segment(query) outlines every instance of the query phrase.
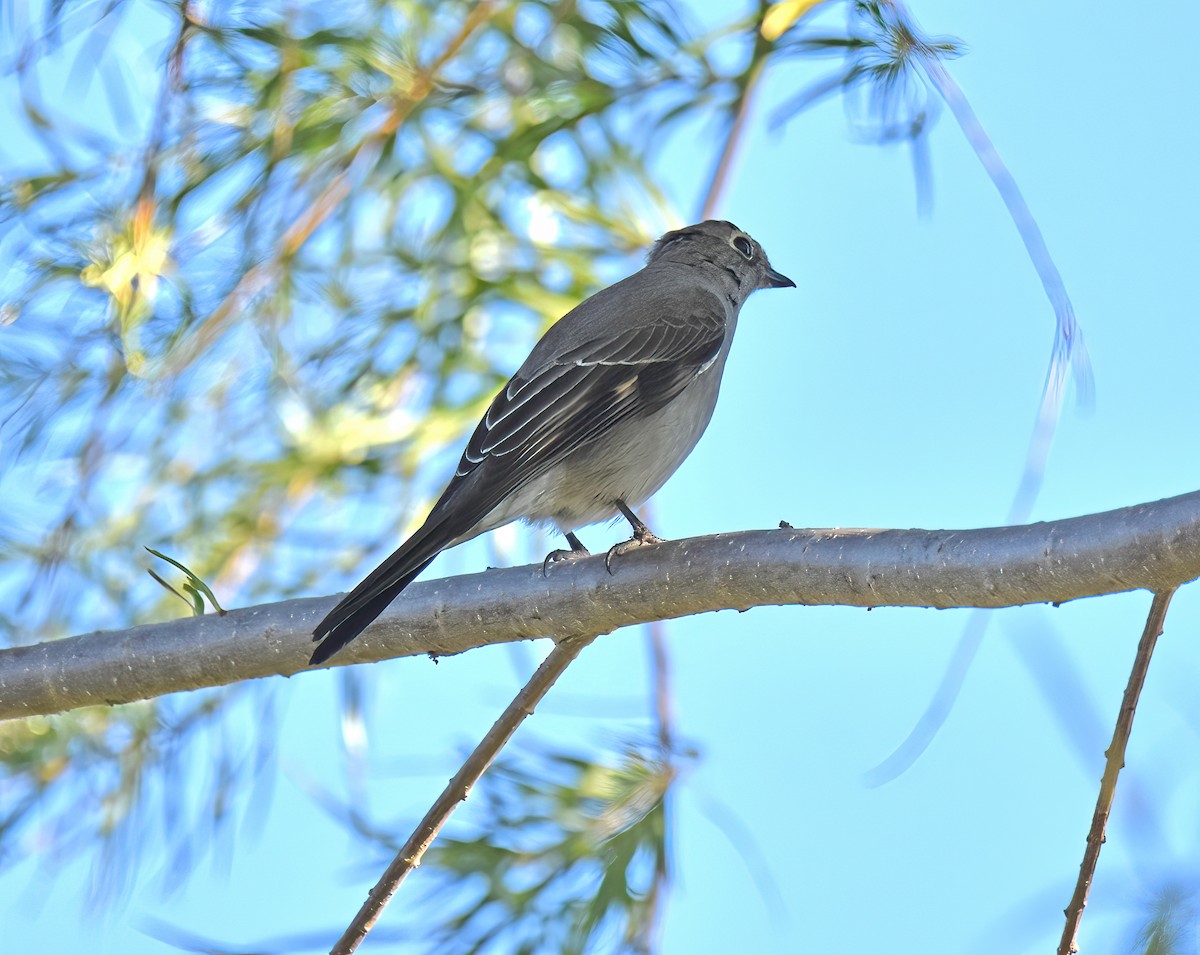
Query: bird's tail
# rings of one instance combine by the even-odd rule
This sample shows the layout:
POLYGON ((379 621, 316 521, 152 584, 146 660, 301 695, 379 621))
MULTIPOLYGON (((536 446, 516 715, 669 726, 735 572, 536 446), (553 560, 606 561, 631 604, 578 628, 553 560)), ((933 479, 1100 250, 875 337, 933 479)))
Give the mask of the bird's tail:
POLYGON ((314 629, 314 642, 320 641, 310 660, 310 666, 322 663, 358 636, 428 565, 444 549, 451 545, 459 535, 444 516, 431 515, 430 519, 378 567, 341 600, 314 629))

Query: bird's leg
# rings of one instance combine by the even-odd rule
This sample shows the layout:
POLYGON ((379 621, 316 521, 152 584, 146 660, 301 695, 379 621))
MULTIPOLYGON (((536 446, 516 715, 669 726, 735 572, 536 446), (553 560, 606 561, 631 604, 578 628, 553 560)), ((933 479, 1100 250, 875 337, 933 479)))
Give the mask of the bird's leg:
POLYGON ((590 556, 590 551, 584 546, 573 532, 566 532, 565 537, 571 548, 570 550, 558 549, 550 552, 546 557, 543 563, 543 577, 547 576, 548 567, 552 563, 575 560, 590 556))
POLYGON ((623 555, 645 544, 664 543, 665 539, 658 537, 643 523, 624 501, 618 500, 614 502, 632 527, 633 535, 631 539, 613 546, 607 553, 605 559, 606 568, 612 575, 612 568, 611 563, 614 557, 623 555))

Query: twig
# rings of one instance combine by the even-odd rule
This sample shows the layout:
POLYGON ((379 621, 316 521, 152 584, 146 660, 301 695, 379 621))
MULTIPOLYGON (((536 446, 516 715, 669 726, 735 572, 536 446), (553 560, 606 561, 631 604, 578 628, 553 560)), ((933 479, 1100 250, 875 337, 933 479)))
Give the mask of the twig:
MULTIPOLYGON (((653 699, 659 760, 674 765, 675 759, 669 658, 663 621, 652 621, 647 626, 651 660, 653 699)), ((647 916, 639 934, 640 951, 651 952, 658 947, 654 944, 664 920, 666 902, 671 882, 671 864, 670 841, 672 837, 672 814, 668 803, 664 808, 664 827, 662 850, 655 856, 653 880, 646 899, 647 916)))
POLYGON ((758 60, 751 65, 746 78, 745 84, 739 94, 735 105, 733 115, 722 151, 709 184, 702 207, 701 218, 708 219, 713 216, 732 165, 736 151, 757 83, 762 74, 763 60, 758 60))
MULTIPOLYGON (((732 116, 722 151, 709 183, 702 206, 700 219, 708 219, 713 216, 729 174, 758 82, 761 78, 766 59, 773 45, 763 37, 761 30, 755 28, 755 43, 742 85, 732 108, 732 116)), ((760 22, 769 4, 762 2, 756 24, 760 22)))
POLYGON ((183 84, 184 54, 192 22, 189 0, 184 0, 179 10, 179 27, 166 61, 166 71, 155 108, 151 129, 145 150, 144 167, 138 195, 135 227, 143 236, 148 232, 154 215, 158 168, 167 133, 172 98, 178 93, 183 84))
POLYGON ((670 663, 663 620, 648 623, 648 637, 651 653, 651 662, 654 702, 654 712, 657 741, 660 751, 665 754, 671 752, 674 747, 671 696, 670 663))
POLYGON ((1118 774, 1124 765, 1126 749, 1139 697, 1158 636, 1162 633, 1165 616, 1175 587, 1155 594, 1146 622, 1115 726, 1112 741, 1106 753, 1106 763, 1079 875, 1071 901, 1064 911, 1066 922, 1058 949, 1058 955, 1073 955, 1078 949, 1076 938, 1096 867, 1115 793, 1118 774))
MULTIPOLYGON (((949 108, 964 135, 1004 203, 1040 279, 1056 316, 1056 329, 1039 406, 1028 445, 1023 471, 1007 517, 1009 525, 1027 521, 1041 486, 1057 424, 1065 398, 1068 370, 1075 369, 1077 391, 1085 403, 1092 401, 1093 384, 1088 356, 1067 290, 1038 225, 1015 180, 959 85, 936 57, 927 57, 921 61, 927 77, 949 108)), ((985 612, 978 611, 970 616, 957 648, 927 708, 903 742, 886 759, 865 774, 869 785, 880 785, 900 775, 922 754, 940 729, 957 698, 991 619, 985 612)), ((904 17, 910 16, 900 3, 904 17)))
POLYGON ((330 951, 330 955, 347 955, 354 952, 378 919, 384 908, 406 876, 418 866, 434 838, 448 820, 458 803, 466 799, 474 785, 515 731, 580 652, 595 639, 595 635, 580 635, 560 640, 456 773, 388 867, 349 926, 330 951))
POLYGON ((1025 468, 1009 517, 1010 523, 1027 520, 1041 484, 1055 428, 1065 396, 1068 365, 1075 368, 1077 388, 1086 401, 1090 401, 1093 386, 1086 349, 1065 284, 1044 240, 1042 233, 1015 180, 958 84, 937 59, 923 60, 926 74, 947 105, 1008 210, 1055 313, 1056 333, 1043 389, 1042 399, 1027 455, 1025 468))

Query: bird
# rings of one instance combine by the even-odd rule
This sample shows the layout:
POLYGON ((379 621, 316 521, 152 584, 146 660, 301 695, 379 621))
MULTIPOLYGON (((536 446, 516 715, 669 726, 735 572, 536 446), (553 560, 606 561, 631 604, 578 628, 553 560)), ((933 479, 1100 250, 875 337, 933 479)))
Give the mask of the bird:
POLYGON ((624 516, 634 536, 608 551, 605 562, 611 574, 613 558, 642 545, 661 542, 633 512, 664 484, 694 448, 711 419, 741 307, 756 289, 796 287, 792 280, 773 268, 759 243, 728 220, 708 220, 667 233, 654 243, 641 270, 587 298, 552 325, 494 399, 471 436, 452 478, 420 527, 333 608, 315 628, 310 666, 320 665, 358 636, 443 550, 518 519, 557 527, 570 547, 550 552, 543 565, 590 556, 575 532, 579 527, 624 516))

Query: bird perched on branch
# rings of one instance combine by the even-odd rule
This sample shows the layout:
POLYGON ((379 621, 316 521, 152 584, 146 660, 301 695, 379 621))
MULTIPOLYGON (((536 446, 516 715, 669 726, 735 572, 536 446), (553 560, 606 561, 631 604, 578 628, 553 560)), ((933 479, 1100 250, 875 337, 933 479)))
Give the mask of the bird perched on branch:
POLYGON ((470 439, 454 475, 421 527, 331 610, 313 632, 317 646, 309 664, 321 664, 356 637, 443 550, 517 519, 552 524, 562 531, 571 549, 551 552, 545 563, 588 556, 574 529, 622 515, 632 524, 633 538, 609 550, 606 561, 637 546, 659 541, 632 511, 661 487, 693 449, 711 419, 740 309, 754 290, 795 286, 794 282, 773 268, 759 243, 728 221, 710 220, 665 234, 651 249, 644 269, 586 299, 553 325, 491 404, 470 439))

